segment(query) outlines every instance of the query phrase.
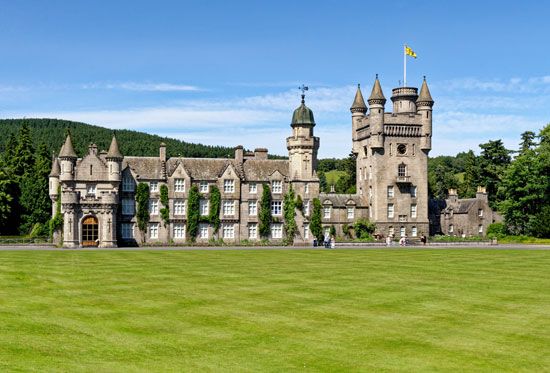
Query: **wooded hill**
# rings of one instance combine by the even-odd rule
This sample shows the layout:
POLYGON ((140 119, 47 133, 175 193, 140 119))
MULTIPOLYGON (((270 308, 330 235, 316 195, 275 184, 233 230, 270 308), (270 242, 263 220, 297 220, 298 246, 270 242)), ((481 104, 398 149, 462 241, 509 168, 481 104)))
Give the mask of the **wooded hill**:
POLYGON ((0 131, 2 135, 0 139, 0 150, 4 153, 7 142, 12 135, 16 137, 24 122, 29 127, 34 148, 38 147, 40 143, 44 143, 49 153, 58 153, 65 138, 68 129, 71 133, 74 147, 79 156, 86 154, 89 143, 96 143, 99 149, 107 150, 115 131, 122 155, 143 156, 155 156, 159 154, 159 146, 162 141, 166 144, 168 156, 202 157, 219 158, 234 157, 234 147, 212 146, 190 143, 176 139, 147 134, 142 132, 127 130, 113 130, 98 126, 72 121, 53 119, 2 119, 0 123, 0 131))

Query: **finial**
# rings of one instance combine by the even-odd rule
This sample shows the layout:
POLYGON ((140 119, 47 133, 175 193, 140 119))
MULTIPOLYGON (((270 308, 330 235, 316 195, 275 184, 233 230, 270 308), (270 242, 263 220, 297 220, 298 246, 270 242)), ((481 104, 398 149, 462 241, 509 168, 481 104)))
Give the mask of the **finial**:
POLYGON ((376 79, 378 79, 378 73, 376 73, 376 79))
POLYGON ((424 81, 426 81, 426 75, 424 75, 423 78, 424 81))
POLYGON ((360 83, 358 83, 357 86, 358 89, 360 89, 360 83))
POLYGON ((302 91, 301 98, 302 98, 301 103, 304 104, 305 102, 305 91, 308 91, 309 87, 304 85, 303 83, 298 89, 300 89, 302 91))

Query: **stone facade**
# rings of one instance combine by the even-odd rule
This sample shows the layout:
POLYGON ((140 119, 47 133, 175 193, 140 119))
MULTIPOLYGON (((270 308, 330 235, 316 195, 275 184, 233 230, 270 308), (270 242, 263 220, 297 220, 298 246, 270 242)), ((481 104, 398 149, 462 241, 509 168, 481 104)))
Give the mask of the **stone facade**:
MULTIPOLYGON (((273 222, 269 239, 276 242, 283 239, 283 195, 291 188, 303 199, 304 209, 296 214, 298 230, 295 240, 298 244, 308 244, 314 239, 309 230, 309 221, 313 208, 313 199, 318 197, 322 205, 322 224, 326 235, 333 225, 339 236, 359 218, 367 218, 376 224, 379 236, 406 235, 413 238, 429 232, 428 205, 427 162, 431 144, 433 102, 425 79, 419 93, 416 87, 400 87, 392 90, 393 113, 384 112, 386 101, 377 76, 366 106, 359 86, 351 110, 353 151, 357 159, 357 195, 320 193, 316 167, 320 139, 314 136, 315 119, 312 112, 305 104, 303 94, 301 105, 294 111, 291 124, 291 135, 287 138, 288 160, 269 160, 267 149, 259 148, 252 153, 245 153, 242 146, 235 147, 234 159, 219 159, 172 157, 168 158, 164 144, 160 145, 158 157, 122 156, 114 136, 108 152, 99 152, 93 143, 84 157, 78 159, 69 135, 53 165, 50 177, 50 193, 54 215, 57 198, 61 198, 61 209, 64 216, 63 247, 93 246, 108 247, 127 245, 182 243, 186 241, 187 198, 192 185, 197 185, 200 193, 200 215, 209 215, 209 195, 211 186, 216 185, 221 193, 220 229, 216 234, 208 223, 200 223, 197 241, 202 242, 221 238, 226 242, 255 241, 260 239, 258 217, 260 201, 264 184, 271 187, 273 222), (150 221, 144 234, 136 228, 136 185, 143 182, 148 184, 150 189, 149 211, 150 221), (167 186, 170 212, 168 225, 161 218, 160 190, 163 184, 167 186)), ((466 209, 466 201, 456 202, 449 200, 445 211, 436 217, 442 219, 440 225, 448 228, 452 223, 457 231, 471 232, 464 219, 477 222, 475 215, 481 209, 487 218, 481 224, 484 233, 492 213, 485 202, 482 208, 477 202, 466 209), (463 219, 459 217, 465 208, 469 215, 463 219)))

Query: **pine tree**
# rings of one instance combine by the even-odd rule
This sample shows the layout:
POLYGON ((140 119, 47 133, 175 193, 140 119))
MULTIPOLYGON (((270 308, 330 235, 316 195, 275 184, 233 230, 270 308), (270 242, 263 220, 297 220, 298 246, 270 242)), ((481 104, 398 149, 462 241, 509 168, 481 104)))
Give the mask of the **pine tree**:
POLYGON ((0 226, 3 231, 9 220, 12 204, 12 197, 9 192, 10 192, 12 182, 6 174, 3 169, 0 168, 0 226))
POLYGON ((30 130, 27 124, 25 122, 21 128, 19 132, 18 141, 15 150, 13 158, 13 170, 14 174, 18 177, 22 177, 26 172, 30 171, 34 163, 34 152, 30 130))
POLYGON ((480 145, 481 150, 480 161, 480 184, 486 187, 491 207, 495 209, 497 205, 502 199, 497 193, 503 176, 505 173, 506 169, 511 162, 510 151, 504 147, 502 140, 492 140, 488 142, 480 145))

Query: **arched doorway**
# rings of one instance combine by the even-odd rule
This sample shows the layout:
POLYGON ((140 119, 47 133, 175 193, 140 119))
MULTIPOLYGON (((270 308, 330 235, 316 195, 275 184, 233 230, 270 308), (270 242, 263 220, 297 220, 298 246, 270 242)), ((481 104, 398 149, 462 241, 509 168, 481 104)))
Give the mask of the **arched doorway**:
POLYGON ((93 216, 85 217, 82 223, 82 246, 90 247, 90 246, 94 247, 98 246, 99 241, 99 237, 98 222, 97 218, 93 216))

